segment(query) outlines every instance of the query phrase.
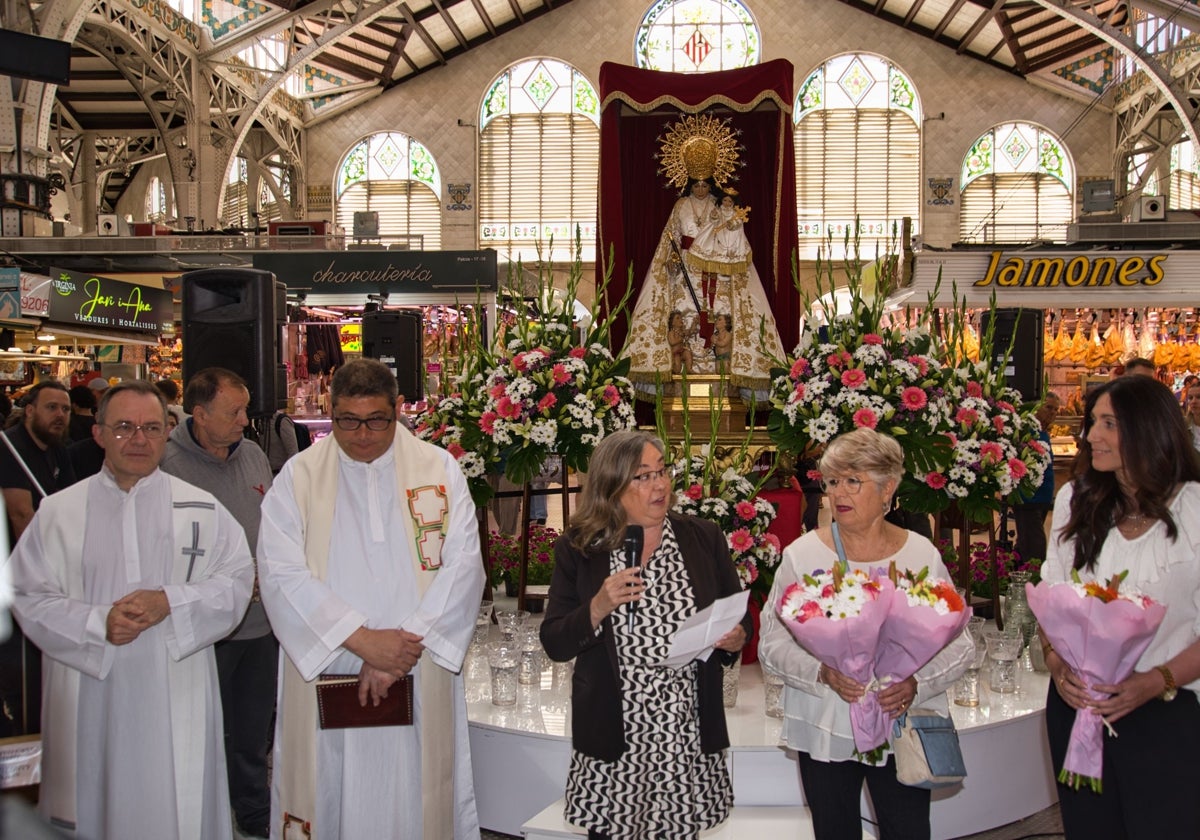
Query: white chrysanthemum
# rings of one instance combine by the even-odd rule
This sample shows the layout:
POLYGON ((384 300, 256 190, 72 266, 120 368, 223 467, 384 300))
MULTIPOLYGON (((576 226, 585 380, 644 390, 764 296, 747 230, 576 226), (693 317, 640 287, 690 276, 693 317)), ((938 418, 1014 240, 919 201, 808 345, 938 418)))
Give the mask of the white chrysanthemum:
POLYGON ((550 419, 545 419, 534 422, 529 432, 528 439, 537 444, 552 449, 557 439, 557 433, 558 427, 556 422, 550 419))

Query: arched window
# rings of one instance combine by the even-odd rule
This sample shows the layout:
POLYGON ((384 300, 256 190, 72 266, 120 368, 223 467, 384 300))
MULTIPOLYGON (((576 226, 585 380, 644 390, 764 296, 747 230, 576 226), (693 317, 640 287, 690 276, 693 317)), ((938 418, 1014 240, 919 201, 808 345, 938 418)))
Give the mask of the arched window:
MULTIPOLYGON (((1193 209, 1200 208, 1200 158, 1197 154, 1196 147, 1190 139, 1172 146, 1170 155, 1169 204, 1170 209, 1193 209)), ((1155 193, 1145 191, 1143 194, 1150 195, 1155 193)))
POLYGON ((533 261, 541 250, 542 258, 571 259, 577 226, 581 234, 584 261, 595 260, 596 217, 598 200, 599 102, 594 88, 584 75, 566 63, 550 59, 529 59, 511 66, 493 81, 483 99, 479 120, 480 136, 479 238, 481 247, 492 247, 514 259, 533 261), (552 237, 554 254, 547 251, 552 237))
POLYGON ((279 155, 273 155, 264 162, 264 171, 260 170, 258 207, 260 215, 260 224, 264 225, 268 222, 282 219, 284 204, 290 207, 292 198, 291 185, 292 170, 279 155), (276 186, 278 197, 271 187, 272 181, 276 186))
POLYGON ((348 239, 352 238, 355 212, 378 212, 379 240, 382 244, 404 246, 414 250, 441 250, 441 175, 432 155, 424 145, 402 132, 383 132, 368 136, 355 144, 345 156, 339 168, 335 187, 336 221, 345 229, 348 239))
POLYGON ((758 27, 747 8, 738 0, 657 0, 646 13, 635 34, 635 62, 639 68, 673 72, 707 72, 753 66, 761 61, 761 44, 758 27))
POLYGON ((236 159, 235 165, 230 168, 228 182, 226 187, 221 221, 224 227, 248 228, 253 225, 249 213, 249 199, 250 193, 247 160, 239 155, 236 159))
POLYGON ((146 197, 146 220, 151 222, 162 223, 175 216, 173 204, 169 199, 165 183, 159 177, 155 176, 151 178, 146 197))
POLYGON ((866 261, 892 249, 889 244, 899 237, 903 217, 912 218, 914 234, 918 230, 920 206, 921 108, 913 83, 900 69, 881 57, 862 53, 842 55, 829 60, 811 74, 801 87, 794 106, 796 171, 800 257, 811 259, 821 253, 830 258, 841 258, 848 232, 852 251, 857 219, 860 255, 866 261), (824 254, 831 239, 833 254, 824 254))
POLYGON ((1034 125, 1014 122, 995 126, 976 140, 964 159, 961 175, 960 237, 961 241, 1015 243, 1046 240, 1065 241, 1067 227, 1074 215, 1073 189, 1074 179, 1073 165, 1062 142, 1049 131, 1034 125))

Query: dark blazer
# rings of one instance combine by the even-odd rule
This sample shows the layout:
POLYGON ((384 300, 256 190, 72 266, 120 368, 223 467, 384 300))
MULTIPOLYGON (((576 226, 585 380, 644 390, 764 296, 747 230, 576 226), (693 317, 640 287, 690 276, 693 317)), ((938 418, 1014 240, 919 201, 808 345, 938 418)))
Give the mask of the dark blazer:
MULTIPOLYGON (((574 749, 599 760, 616 761, 626 748, 623 727, 618 659, 612 633, 612 615, 603 619, 598 633, 591 627, 590 602, 610 573, 608 552, 578 552, 563 535, 556 544, 555 565, 546 612, 539 635, 549 658, 561 662, 576 657, 572 688, 572 737, 574 749)), ((670 518, 694 594, 697 611, 711 604, 715 599, 740 592, 742 588, 728 549, 726 538, 717 525, 707 520, 670 513, 670 518)), ((707 754, 729 747, 722 697, 722 666, 741 654, 718 650, 697 668, 701 749, 707 754)), ((749 613, 741 620, 748 639, 752 628, 749 613)))

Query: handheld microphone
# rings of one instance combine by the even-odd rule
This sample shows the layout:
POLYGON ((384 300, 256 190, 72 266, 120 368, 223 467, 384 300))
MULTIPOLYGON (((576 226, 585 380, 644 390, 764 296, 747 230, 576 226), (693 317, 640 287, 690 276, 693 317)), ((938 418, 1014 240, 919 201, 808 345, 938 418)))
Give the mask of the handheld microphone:
MULTIPOLYGON (((640 557, 644 543, 644 528, 639 525, 629 525, 626 529, 623 545, 623 549, 627 568, 633 568, 640 564, 640 557)), ((632 629, 633 621, 637 606, 636 602, 630 601, 627 616, 627 629, 632 629)))

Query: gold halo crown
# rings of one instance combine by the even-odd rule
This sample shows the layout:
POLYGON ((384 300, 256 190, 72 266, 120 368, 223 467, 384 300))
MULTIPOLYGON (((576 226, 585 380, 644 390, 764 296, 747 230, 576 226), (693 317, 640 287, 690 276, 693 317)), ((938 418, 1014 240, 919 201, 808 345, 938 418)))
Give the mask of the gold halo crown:
POLYGON ((728 119, 722 119, 706 114, 686 115, 673 125, 660 140, 662 167, 659 172, 665 175, 669 183, 678 188, 684 187, 690 179, 704 180, 710 178, 719 186, 730 180, 737 165, 739 154, 739 144, 728 119))

